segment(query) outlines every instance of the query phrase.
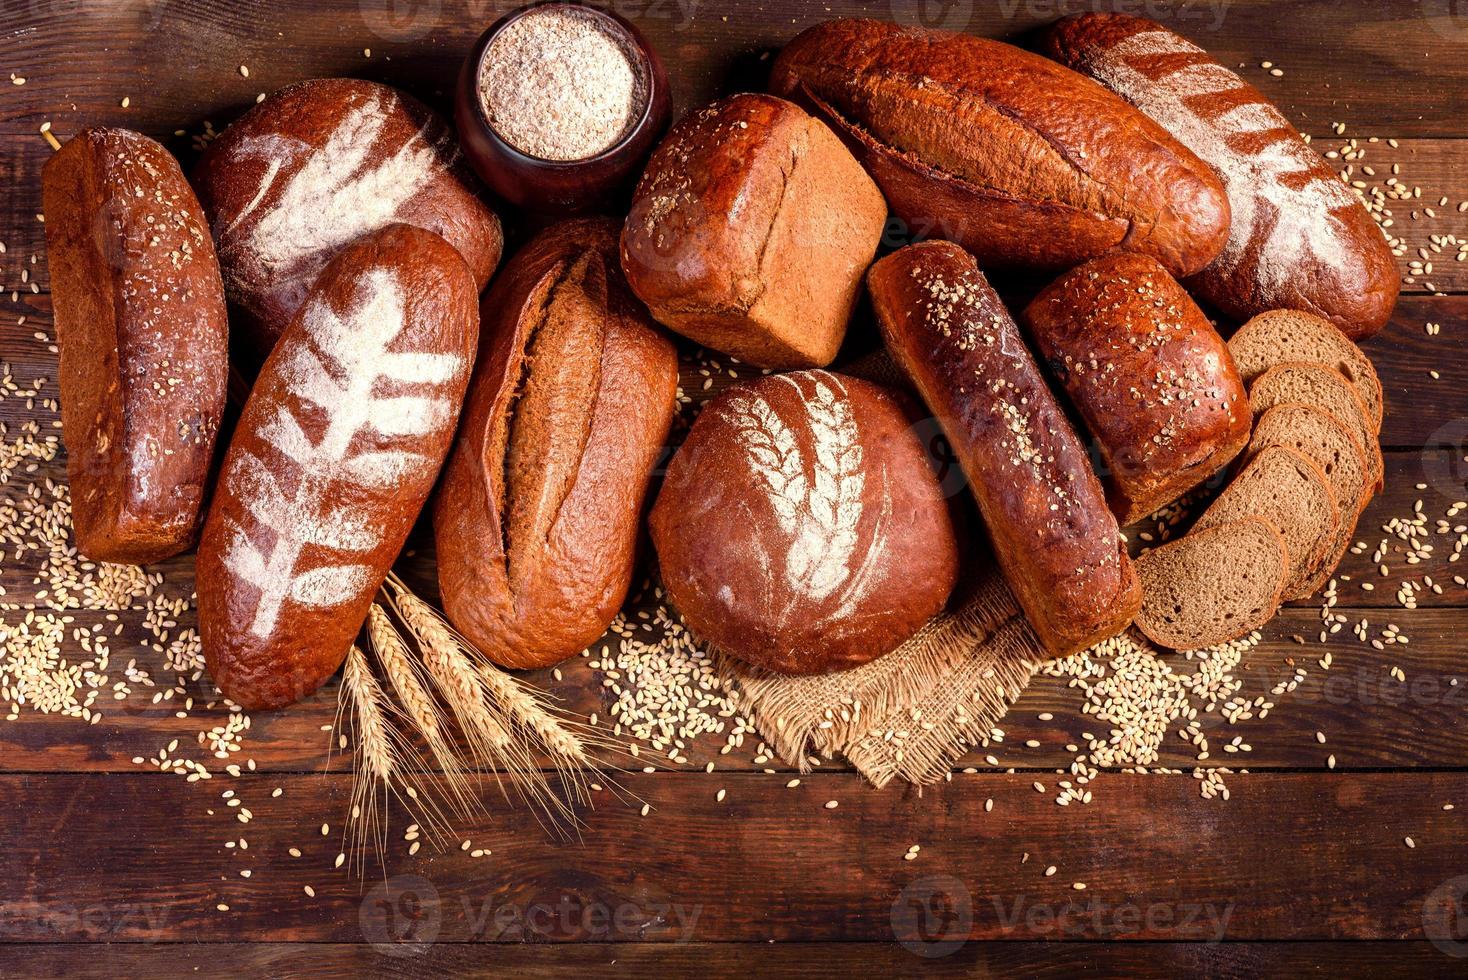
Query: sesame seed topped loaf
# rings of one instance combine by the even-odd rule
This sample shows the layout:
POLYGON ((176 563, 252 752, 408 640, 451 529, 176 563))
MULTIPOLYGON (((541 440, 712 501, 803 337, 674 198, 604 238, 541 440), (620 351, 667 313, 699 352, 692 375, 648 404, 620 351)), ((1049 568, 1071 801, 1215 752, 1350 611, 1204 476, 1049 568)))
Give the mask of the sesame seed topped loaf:
POLYGON ((1380 431, 1384 409, 1383 389, 1374 367, 1369 359, 1353 341, 1327 320, 1311 314, 1293 310, 1273 310, 1254 317, 1238 329, 1229 340, 1229 346, 1245 383, 1249 384, 1271 367, 1287 362, 1316 362, 1339 370, 1355 387, 1358 395, 1366 407, 1374 430, 1380 431))
POLYGON ((498 217, 476 196, 475 185, 448 124, 421 103, 385 85, 353 79, 330 78, 304 81, 283 88, 249 110, 211 143, 191 175, 216 239, 227 295, 247 336, 235 353, 262 361, 305 298, 323 267, 347 244, 392 222, 402 222, 435 232, 449 242, 465 260, 480 290, 486 285, 501 256, 502 234, 498 217))
POLYGON ((1142 518, 1206 480, 1230 461, 1248 441, 1250 416, 1246 392, 1227 346, 1188 295, 1156 261, 1143 255, 1116 253, 1087 263, 1059 277, 1025 309, 1022 319, 1042 361, 1059 381, 1101 450, 1109 503, 1122 526, 1142 518))
POLYGON ((1208 647, 1239 638, 1267 623, 1276 614, 1290 566, 1289 554, 1279 529, 1264 517, 1248 516, 1193 532, 1144 553, 1135 561, 1142 588, 1142 604, 1135 625, 1148 639, 1171 649, 1186 650, 1208 647))
POLYGON ((1051 393, 1012 319, 971 256, 953 243, 932 241, 906 247, 876 263, 868 274, 869 289, 884 341, 940 423, 976 498, 998 561, 1038 637, 1050 653, 1061 657, 1117 634, 1133 619, 1140 602, 1138 582, 1102 488, 1091 469, 1085 449, 1051 393))
POLYGON ((671 463, 649 521, 666 591, 691 631, 729 654, 782 674, 814 674, 857 667, 895 649, 944 607, 957 579, 958 547, 946 500, 922 442, 914 435, 912 405, 877 385, 819 369, 770 376, 730 387, 707 404, 671 463))
POLYGON ((1086 13, 1065 17, 1046 31, 1044 53, 1100 82, 1153 119, 1216 171, 1225 187, 1232 214, 1231 227, 1221 254, 1190 282, 1211 303, 1237 321, 1278 308, 1305 310, 1327 318, 1353 337, 1371 336, 1387 323, 1399 291, 1398 267, 1385 237, 1356 194, 1300 136, 1297 128, 1254 87, 1191 42, 1151 20, 1122 14, 1086 13))
POLYGON ((1263 517, 1278 527, 1290 556, 1290 568, 1284 588, 1285 599, 1303 598, 1311 593, 1306 588, 1335 545, 1342 515, 1327 477, 1315 463, 1295 450, 1271 445, 1255 454, 1195 523, 1195 532, 1252 516, 1263 517))
POLYGON ((637 187, 622 237, 622 262, 629 284, 659 322, 678 333, 758 367, 783 369, 825 366, 833 360, 843 340, 865 269, 874 255, 888 211, 880 192, 842 143, 825 126, 792 103, 766 95, 740 94, 694 111, 679 121, 654 153, 637 187))
POLYGON ((194 543, 225 400, 228 366, 226 306, 219 268, 205 218, 176 160, 157 142, 125 129, 84 129, 46 162, 42 176, 46 236, 60 364, 59 378, 75 541, 80 552, 93 560, 140 564, 156 561, 184 550, 194 543))
POLYGON ((1383 482, 1384 464, 1378 439, 1368 413, 1354 386, 1335 369, 1316 363, 1284 362, 1267 370, 1252 383, 1249 390, 1251 411, 1255 419, 1276 405, 1290 403, 1311 405, 1325 410, 1347 425, 1360 441, 1366 456, 1368 479, 1373 491, 1380 489, 1383 482))
POLYGON ((880 186, 893 211, 914 237, 945 238, 973 252, 984 265, 1063 269, 1117 248, 1151 255, 1177 276, 1197 272, 1217 255, 1228 234, 1229 213, 1221 182, 1207 165, 1153 121, 1098 84, 1046 58, 1002 42, 966 34, 904 26, 872 19, 846 18, 814 25, 784 47, 771 70, 770 91, 805 105, 841 135, 880 186))

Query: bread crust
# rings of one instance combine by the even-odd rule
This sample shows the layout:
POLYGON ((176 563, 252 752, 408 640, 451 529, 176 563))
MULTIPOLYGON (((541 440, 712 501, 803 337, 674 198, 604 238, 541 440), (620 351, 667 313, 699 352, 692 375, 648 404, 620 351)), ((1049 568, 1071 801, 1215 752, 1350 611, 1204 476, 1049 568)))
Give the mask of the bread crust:
POLYGON ((1222 186, 1210 169, 1156 124, 1099 85, 1047 59, 999 41, 866 19, 839 19, 815 25, 783 48, 771 72, 770 91, 805 105, 844 138, 913 236, 951 239, 978 255, 982 264, 1064 269, 1115 248, 1149 254, 1179 276, 1198 271, 1218 253, 1227 235, 1229 212, 1222 186))
POLYGON ((908 246, 876 263, 867 279, 885 344, 910 377, 947 436, 977 500, 999 562, 1039 638, 1054 656, 1065 656, 1116 634, 1134 619, 1141 599, 1138 580, 1085 450, 1044 381, 1009 314, 969 254, 948 241, 908 246))
POLYGON ((652 472, 662 453, 676 405, 678 370, 676 351, 628 289, 617 264, 618 224, 610 219, 581 219, 550 226, 513 256, 483 299, 481 350, 462 423, 433 508, 439 579, 444 609, 455 627, 496 663, 513 668, 545 667, 575 655, 602 635, 621 606, 630 587, 643 502, 652 472))
POLYGON ((94 560, 145 565, 184 550, 194 543, 224 404, 228 372, 226 307, 218 263, 205 218, 177 162, 161 145, 135 132, 91 127, 82 131, 45 163, 42 180, 46 238, 60 360, 60 388, 75 541, 81 553, 94 560))

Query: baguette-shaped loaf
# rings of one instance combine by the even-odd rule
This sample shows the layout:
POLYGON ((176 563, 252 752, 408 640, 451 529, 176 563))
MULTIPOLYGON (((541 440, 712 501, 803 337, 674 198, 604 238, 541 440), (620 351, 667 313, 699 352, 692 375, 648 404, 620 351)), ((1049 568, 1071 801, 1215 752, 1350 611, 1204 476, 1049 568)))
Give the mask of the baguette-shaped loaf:
POLYGON ((482 290, 501 257, 502 237, 499 219, 476 195, 476 182, 464 164, 449 126, 424 105, 388 86, 352 78, 312 79, 285 87, 248 111, 211 143, 194 170, 193 180, 212 225, 229 298, 246 341, 235 352, 247 359, 263 359, 305 298, 322 269, 339 250, 361 236, 396 221, 436 232, 460 252, 482 290))
POLYGON ((1023 321, 1042 360, 1064 387, 1091 435, 1097 440, 1106 469, 1105 481, 1111 506, 1123 526, 1139 520, 1206 480, 1234 458, 1248 442, 1251 418, 1247 394, 1228 347, 1184 290, 1156 261, 1141 255, 1119 253, 1094 260, 1066 273, 1039 294, 1023 313, 1023 321))
POLYGON ((177 162, 160 144, 130 130, 92 128, 81 131, 46 163, 42 175, 47 249, 60 360, 60 387, 75 539, 81 553, 94 560, 142 564, 183 551, 194 543, 225 398, 228 368, 226 308, 220 273, 206 220, 177 162))
POLYGON ((200 634, 208 668, 222 692, 246 708, 278 708, 310 694, 339 667, 426 499, 448 449, 475 357, 477 292, 471 272, 450 244, 431 232, 397 223, 378 230, 344 249, 328 264, 264 365, 230 443, 199 549, 197 571, 200 634))
POLYGON ((652 470, 663 450, 675 408, 678 370, 676 351, 628 289, 617 263, 618 224, 608 219, 582 219, 550 226, 515 255, 497 278, 482 304, 483 341, 462 425, 435 502, 434 523, 442 604, 454 626, 496 663, 513 668, 544 667, 575 655, 602 635, 615 616, 630 586, 642 506, 652 470))
POLYGON ((909 246, 878 262, 868 274, 869 288, 885 344, 910 377, 944 431, 977 500, 997 558, 1038 637, 1053 655, 1064 656, 1114 635, 1131 623, 1140 605, 1140 586, 1099 482, 1091 470, 1085 450, 1044 381, 1015 324, 970 255, 954 244, 935 241, 909 246))
POLYGON ((983 263, 1063 269, 1116 248, 1151 255, 1177 276, 1195 272, 1212 260, 1224 243, 1229 223, 1228 205, 1219 180, 1207 166, 1160 127, 1100 85, 1045 58, 997 41, 864 19, 840 19, 813 26, 785 47, 771 70, 771 91, 808 106, 847 141, 913 236, 952 239, 977 255, 983 263))
POLYGON ((1354 339, 1374 334, 1387 322, 1399 291, 1398 269, 1385 238, 1355 194, 1300 137, 1297 128, 1255 88, 1186 39, 1150 20, 1122 14, 1086 13, 1065 18, 1052 27, 1045 40, 1047 54, 1098 80, 1156 121, 1218 172, 1232 208, 1232 227, 1222 254, 1190 284, 1208 301, 1239 322, 1273 308, 1302 310, 1328 318, 1354 339))

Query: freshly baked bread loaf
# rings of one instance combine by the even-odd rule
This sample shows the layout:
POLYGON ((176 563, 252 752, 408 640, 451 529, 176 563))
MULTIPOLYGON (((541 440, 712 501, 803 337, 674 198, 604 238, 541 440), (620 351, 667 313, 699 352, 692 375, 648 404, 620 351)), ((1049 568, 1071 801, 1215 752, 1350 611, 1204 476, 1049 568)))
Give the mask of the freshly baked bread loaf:
POLYGON ((457 252, 439 236, 415 227, 394 223, 344 248, 327 266, 264 365, 234 432, 201 539, 197 563, 199 630, 209 671, 223 693, 246 709, 281 707, 308 695, 339 667, 434 483, 452 437, 471 370, 476 340, 476 282, 457 252))
POLYGON ((982 263, 1063 269, 1116 248, 1151 255, 1177 276, 1198 271, 1217 255, 1228 233, 1229 211, 1221 183, 1208 167, 1155 123, 1094 82, 1037 55, 997 41, 864 19, 839 19, 809 28, 784 47, 771 72, 771 91, 806 105, 847 141, 913 236, 953 240, 976 254, 982 263))
POLYGON ((970 255, 953 243, 932 241, 904 248, 874 264, 867 280, 885 344, 910 378, 944 431, 976 497, 998 561, 1038 637, 1053 655, 1064 656, 1116 634, 1134 619, 1140 599, 1137 579, 1085 450, 1043 380, 1013 321, 970 255))
POLYGON ((1254 317, 1238 329, 1229 340, 1229 347, 1245 383, 1250 384, 1271 367, 1288 362, 1316 362, 1338 370, 1355 386, 1356 392, 1365 406, 1374 432, 1379 432, 1383 420, 1384 404, 1383 388, 1370 359, 1338 327, 1321 317, 1295 310, 1273 310, 1254 317))
POLYGON ((843 339, 865 270, 878 244, 887 213, 882 194, 829 129, 791 103, 765 95, 739 94, 693 112, 679 121, 654 153, 637 188, 622 236, 622 263, 630 285, 661 324, 698 342, 761 368, 823 367, 833 359, 843 339))
POLYGON ((1262 517, 1248 516, 1193 532, 1144 553, 1135 561, 1142 588, 1142 604, 1135 625, 1147 638, 1164 647, 1182 650, 1205 648, 1239 638, 1267 623, 1276 614, 1291 561, 1278 527, 1262 517))
POLYGON ((1119 253, 1095 259, 1060 276, 1025 309, 1022 319, 1042 360, 1062 384, 1086 426, 1099 445, 1110 505, 1122 526, 1142 518, 1206 480, 1235 457, 1249 439, 1250 416, 1247 395, 1227 346, 1183 289, 1155 260, 1142 255, 1119 253))
POLYGON ((436 232, 460 252, 482 290, 500 259, 502 236, 498 217, 476 196, 475 185, 446 123, 419 102, 385 85, 354 79, 330 78, 305 81, 283 88, 247 112, 210 144, 194 171, 193 180, 212 225, 228 295, 248 344, 235 352, 264 358, 312 287, 319 272, 340 249, 360 236, 397 221, 436 232))
POLYGON ((673 460, 651 514, 650 525, 666 591, 691 631, 724 651, 756 665, 784 674, 814 674, 860 666, 896 648, 945 605, 957 577, 958 549, 947 505, 907 411, 895 396, 877 385, 816 369, 772 376, 733 386, 709 401, 673 460))
POLYGON ((1249 395, 1252 415, 1256 419, 1274 406, 1287 403, 1306 404, 1325 410, 1348 425, 1360 441, 1366 456, 1368 480, 1374 490, 1379 490, 1383 484, 1384 466, 1380 445, 1366 408, 1357 394, 1357 389, 1337 371, 1318 363, 1283 362, 1267 370, 1250 385, 1249 395))
POLYGON ((661 455, 676 405, 677 353, 628 290, 617 263, 617 223, 607 218, 558 223, 541 232, 508 262, 485 297, 481 309, 481 348, 462 424, 436 498, 433 514, 442 605, 455 627, 496 663, 517 669, 547 666, 575 655, 603 634, 623 603, 630 584, 643 501, 653 467, 661 455))
POLYGON ((1280 529, 1291 561, 1284 588, 1285 599, 1303 598, 1311 593, 1305 589, 1332 551, 1343 515, 1326 476, 1315 463, 1293 449, 1272 445, 1255 454, 1194 525, 1194 532, 1253 516, 1263 517, 1280 529))
POLYGON ((1328 556, 1304 587, 1306 594, 1311 594, 1324 584, 1335 571, 1351 542, 1359 515, 1370 498, 1372 487, 1367 478, 1365 454, 1358 439, 1345 424, 1324 410, 1311 406, 1285 403, 1271 408, 1262 414, 1255 426, 1248 450, 1250 457, 1270 445, 1284 446, 1298 452, 1316 464, 1327 477, 1342 513, 1335 541, 1328 556))
POLYGON ((1298 130, 1259 91, 1185 39, 1151 20, 1122 14, 1086 13, 1064 18, 1048 30, 1043 49, 1062 63, 1093 77, 1148 115, 1216 170, 1226 188, 1233 222, 1224 252, 1190 284, 1213 305, 1239 321, 1277 307, 1304 310, 1327 317, 1353 338, 1372 335, 1387 322, 1399 291, 1399 273, 1385 237, 1354 193, 1298 135, 1298 130))
POLYGON ((60 389, 75 542, 79 551, 92 560, 143 564, 183 551, 194 543, 225 397, 228 368, 226 309, 219 268, 205 218, 175 159, 159 143, 128 130, 89 128, 79 133, 47 161, 41 173, 46 239, 60 361, 60 389))

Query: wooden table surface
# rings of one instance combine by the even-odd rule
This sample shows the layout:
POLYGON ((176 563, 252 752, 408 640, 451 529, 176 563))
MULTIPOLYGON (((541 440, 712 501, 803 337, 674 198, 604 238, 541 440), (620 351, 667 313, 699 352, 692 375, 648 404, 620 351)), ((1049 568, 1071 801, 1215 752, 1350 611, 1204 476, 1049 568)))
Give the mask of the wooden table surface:
MULTIPOLYGON (((549 839, 528 812, 495 804, 491 818, 462 832, 488 855, 425 847, 410 857, 395 813, 384 871, 358 879, 333 868, 350 780, 344 759, 326 766, 335 687, 285 712, 256 714, 236 760, 242 774, 195 783, 137 762, 180 738, 183 755, 224 712, 132 695, 93 724, 24 707, 0 724, 0 975, 389 973, 704 974, 952 973, 1455 973, 1468 964, 1468 682, 1463 683, 1468 591, 1454 580, 1451 505, 1466 496, 1468 273, 1453 235, 1467 239, 1468 170, 1459 158, 1468 130, 1468 20, 1451 0, 1117 3, 1162 18, 1260 86, 1325 152, 1359 140, 1353 175, 1378 192, 1405 187, 1388 203, 1408 261, 1431 259, 1432 271, 1411 276, 1389 329, 1367 345, 1386 386, 1387 487, 1357 531, 1369 553, 1347 556, 1337 612, 1370 620, 1369 640, 1394 623, 1411 643, 1362 643, 1348 629, 1319 646, 1319 600, 1285 610, 1239 671, 1252 697, 1306 666, 1306 678, 1263 719, 1215 724, 1215 744, 1239 735, 1252 751, 1217 759, 1250 770, 1228 778, 1230 799, 1204 799, 1191 776, 1100 772, 1090 805, 1062 807, 1031 787, 1071 765, 1070 744, 1096 724, 1061 680, 1040 677, 1004 722, 1008 736, 937 788, 873 790, 843 764, 826 764, 792 789, 787 765, 696 743, 676 771, 621 776, 623 788, 655 807, 648 816, 608 798, 588 813, 580 841, 549 839), (1421 564, 1404 565, 1397 529, 1417 519, 1436 548, 1421 564), (1431 576, 1413 611, 1400 607, 1397 585, 1431 576), (246 828, 221 794, 231 789, 254 813, 246 828), (1390 575, 1381 578, 1369 551, 1385 538, 1390 575)), ((86 124, 129 126, 164 140, 188 165, 206 121, 219 130, 264 92, 302 78, 343 74, 391 82, 439 106, 474 36, 510 5, 502 0, 321 0, 271 4, 212 0, 32 0, 8 5, 0 45, 0 242, 0 348, 19 387, 55 375, 39 195, 43 121, 64 140, 86 124)), ((679 112, 723 92, 761 84, 769 53, 805 26, 827 17, 870 14, 1012 39, 1086 3, 1045 0, 801 4, 736 0, 616 0, 665 56, 679 112)), ((582 714, 608 711, 602 679, 580 660, 544 683, 582 714)), ((39 598, 31 565, 3 556, 4 622, 15 624, 39 598)), ((39 399, 0 399, 8 442, 29 419, 48 429, 56 417, 39 399)), ((113 673, 130 659, 162 676, 161 658, 128 632, 113 641, 113 673)), ((65 471, 60 458, 16 471, 0 497, 65 471)), ((1181 739, 1168 739, 1158 764, 1190 772, 1196 761, 1181 739)), ((191 558, 160 565, 170 588, 189 593, 191 558)), ((78 628, 104 620, 103 613, 76 611, 78 628)), ((211 689, 202 678, 190 685, 201 706, 211 689)))

